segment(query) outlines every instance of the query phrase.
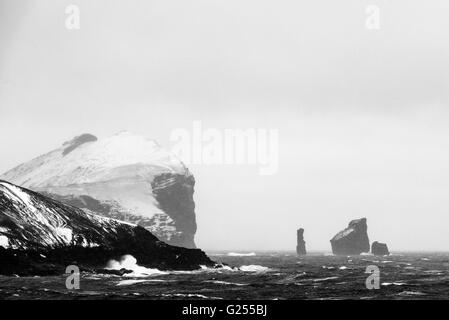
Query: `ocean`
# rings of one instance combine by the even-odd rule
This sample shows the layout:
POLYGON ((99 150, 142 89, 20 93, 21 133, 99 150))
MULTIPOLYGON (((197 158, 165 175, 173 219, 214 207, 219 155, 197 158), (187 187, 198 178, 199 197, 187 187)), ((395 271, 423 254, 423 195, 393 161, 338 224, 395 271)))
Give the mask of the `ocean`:
POLYGON ((334 256, 330 254, 316 252, 300 258, 293 252, 207 252, 214 261, 225 263, 235 268, 214 269, 206 268, 197 271, 181 272, 159 272, 155 270, 140 268, 131 274, 122 276, 82 273, 80 279, 80 289, 66 289, 66 276, 24 277, 0 276, 0 299, 244 299, 389 299, 449 299, 449 253, 396 253, 389 256, 379 257, 370 255, 352 256, 334 256), (378 278, 376 273, 366 273, 367 270, 378 270, 378 278))

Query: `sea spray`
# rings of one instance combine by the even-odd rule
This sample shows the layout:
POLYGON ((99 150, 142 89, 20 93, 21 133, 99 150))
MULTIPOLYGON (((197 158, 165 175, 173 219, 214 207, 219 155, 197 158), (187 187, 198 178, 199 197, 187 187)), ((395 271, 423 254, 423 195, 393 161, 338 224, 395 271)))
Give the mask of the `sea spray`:
POLYGON ((124 276, 131 277, 145 277, 155 275, 167 274, 167 272, 164 272, 157 269, 153 269, 144 267, 137 264, 137 260, 131 255, 123 255, 119 261, 113 259, 108 262, 106 268, 108 270, 120 270, 124 269, 132 271, 131 273, 124 274, 124 276))

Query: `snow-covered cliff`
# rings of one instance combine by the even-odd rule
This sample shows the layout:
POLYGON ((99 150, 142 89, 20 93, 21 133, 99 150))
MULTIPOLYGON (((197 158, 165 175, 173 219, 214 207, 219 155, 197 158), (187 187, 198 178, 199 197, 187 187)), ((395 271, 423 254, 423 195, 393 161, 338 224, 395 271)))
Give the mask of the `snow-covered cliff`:
POLYGON ((99 140, 94 135, 84 134, 65 143, 59 148, 21 165, 0 176, 2 179, 44 194, 64 203, 86 209, 106 217, 110 217, 140 225, 149 230, 159 238, 169 244, 191 248, 195 247, 194 238, 196 227, 193 196, 195 180, 184 164, 175 156, 161 147, 154 141, 129 132, 122 132, 113 136, 99 140))
POLYGON ((115 259, 126 254, 134 256, 141 265, 162 270, 185 270, 198 269, 201 265, 214 266, 213 262, 200 249, 190 249, 171 246, 159 240, 147 230, 139 226, 109 218, 102 217, 90 212, 66 205, 37 193, 0 180, 0 274, 58 274, 63 273, 67 265, 75 264, 84 269, 93 270, 105 268, 108 259, 115 259))

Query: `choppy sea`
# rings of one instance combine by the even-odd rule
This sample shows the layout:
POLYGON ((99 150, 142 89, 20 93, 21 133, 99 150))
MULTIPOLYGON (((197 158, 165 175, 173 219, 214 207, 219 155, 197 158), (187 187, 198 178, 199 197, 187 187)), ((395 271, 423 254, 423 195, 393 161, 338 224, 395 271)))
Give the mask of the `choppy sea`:
POLYGON ((142 268, 125 276, 104 275, 81 273, 79 290, 70 290, 66 288, 66 276, 24 277, 0 276, 0 299, 449 299, 449 253, 396 253, 389 256, 379 257, 370 255, 354 256, 335 256, 324 253, 313 253, 300 258, 293 252, 207 252, 214 261, 225 263, 236 268, 214 269, 205 268, 197 271, 183 272, 159 272, 142 268), (378 278, 375 273, 366 273, 368 267, 379 271, 378 278), (373 288, 368 290, 366 282, 373 288))

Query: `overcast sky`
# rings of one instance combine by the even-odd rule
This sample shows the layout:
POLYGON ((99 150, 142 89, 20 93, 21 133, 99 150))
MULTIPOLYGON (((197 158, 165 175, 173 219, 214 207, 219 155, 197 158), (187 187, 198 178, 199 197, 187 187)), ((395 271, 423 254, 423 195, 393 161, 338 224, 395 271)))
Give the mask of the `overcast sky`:
POLYGON ((260 177, 255 166, 190 166, 197 180, 195 197, 198 224, 197 245, 206 249, 261 250, 296 249, 296 228, 304 227, 308 250, 330 250, 329 239, 353 218, 367 217, 370 239, 387 242, 392 250, 449 250, 449 4, 447 0, 344 1, 242 0, 121 0, 22 1, 0 0, 0 173, 56 147, 65 141, 86 131, 103 138, 125 129, 153 138, 169 148, 170 133, 176 128, 192 129, 192 121, 201 120, 204 127, 278 129, 280 137, 280 165, 278 174, 260 177), (70 4, 77 4, 81 11, 80 30, 67 30, 65 7, 70 4), (366 29, 366 5, 377 5, 380 11, 380 30, 366 29))

